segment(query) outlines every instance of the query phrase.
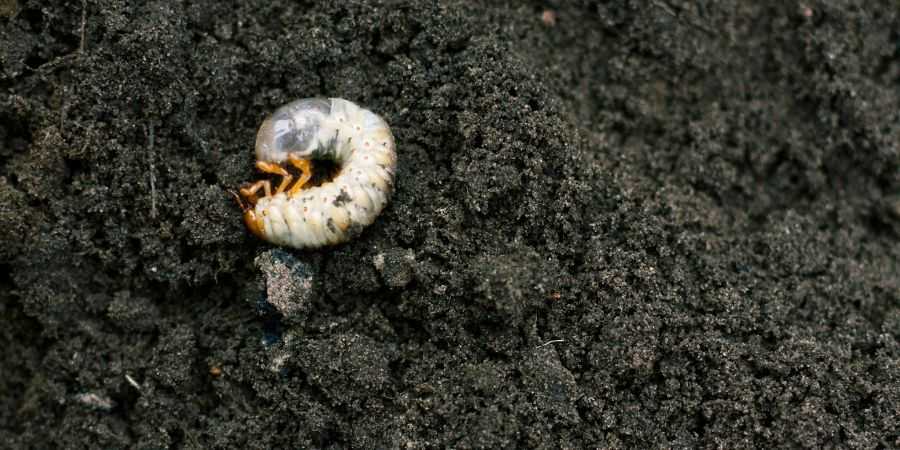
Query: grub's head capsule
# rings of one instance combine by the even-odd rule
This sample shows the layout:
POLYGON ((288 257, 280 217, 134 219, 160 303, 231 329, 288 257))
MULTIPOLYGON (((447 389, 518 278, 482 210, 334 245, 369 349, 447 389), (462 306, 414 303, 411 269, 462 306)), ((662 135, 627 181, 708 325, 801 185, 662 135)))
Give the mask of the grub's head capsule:
POLYGON ((317 148, 319 143, 318 136, 322 123, 331 111, 331 102, 327 99, 302 99, 287 104, 279 108, 266 118, 258 130, 255 149, 257 160, 266 162, 279 163, 284 162, 290 153, 299 158, 311 156, 317 148))

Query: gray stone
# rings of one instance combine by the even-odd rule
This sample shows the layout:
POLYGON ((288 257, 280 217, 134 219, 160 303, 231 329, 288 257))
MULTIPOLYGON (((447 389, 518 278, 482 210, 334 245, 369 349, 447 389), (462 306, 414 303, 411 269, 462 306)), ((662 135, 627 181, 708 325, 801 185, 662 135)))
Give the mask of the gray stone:
POLYGON ((255 259, 255 265, 265 274, 266 294, 266 301, 288 319, 296 317, 307 310, 316 293, 315 284, 317 272, 311 264, 302 261, 288 252, 278 249, 273 249, 263 253, 255 259))

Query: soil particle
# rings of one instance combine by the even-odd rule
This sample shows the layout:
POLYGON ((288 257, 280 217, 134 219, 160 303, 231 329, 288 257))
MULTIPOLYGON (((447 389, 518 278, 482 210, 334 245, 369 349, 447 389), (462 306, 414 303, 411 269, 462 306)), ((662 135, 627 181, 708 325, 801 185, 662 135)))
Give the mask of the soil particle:
POLYGON ((413 281, 415 274, 415 255, 413 251, 400 249, 395 248, 378 254, 373 257, 373 264, 387 286, 394 289, 403 288, 413 281))

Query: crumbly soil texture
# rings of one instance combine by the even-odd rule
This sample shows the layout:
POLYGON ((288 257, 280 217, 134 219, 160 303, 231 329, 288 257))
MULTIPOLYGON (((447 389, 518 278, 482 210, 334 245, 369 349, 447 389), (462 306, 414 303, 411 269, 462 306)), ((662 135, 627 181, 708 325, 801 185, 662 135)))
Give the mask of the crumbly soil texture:
POLYGON ((783 1, 705 0, 507 1, 452 0, 242 1, 0 0, 0 446, 7 448, 361 448, 891 448, 900 444, 900 5, 896 0, 783 1), (393 129, 398 149, 397 187, 391 204, 358 239, 314 252, 274 248, 248 234, 229 190, 260 177, 253 169, 254 131, 268 111, 294 99, 317 96, 346 98, 382 114, 393 129))

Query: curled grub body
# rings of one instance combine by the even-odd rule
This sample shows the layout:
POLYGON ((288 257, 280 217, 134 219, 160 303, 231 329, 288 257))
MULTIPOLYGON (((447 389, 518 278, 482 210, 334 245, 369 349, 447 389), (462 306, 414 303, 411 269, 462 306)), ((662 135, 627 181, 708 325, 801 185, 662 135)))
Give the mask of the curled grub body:
POLYGON ((265 119, 257 134, 256 147, 257 166, 261 171, 282 176, 280 185, 273 190, 268 180, 262 180, 240 190, 241 195, 249 204, 244 207, 244 220, 249 230, 259 237, 274 244, 301 249, 309 249, 342 243, 359 234, 363 228, 372 223, 387 204, 393 191, 396 162, 395 142, 387 124, 380 116, 349 101, 337 98, 325 99, 300 99, 282 106, 265 119), (334 173, 319 185, 307 186, 313 174, 313 166, 318 161, 329 161, 336 167, 334 173), (296 181, 289 171, 290 166, 302 172, 296 181), (264 195, 258 198, 257 193, 262 188, 264 195))

